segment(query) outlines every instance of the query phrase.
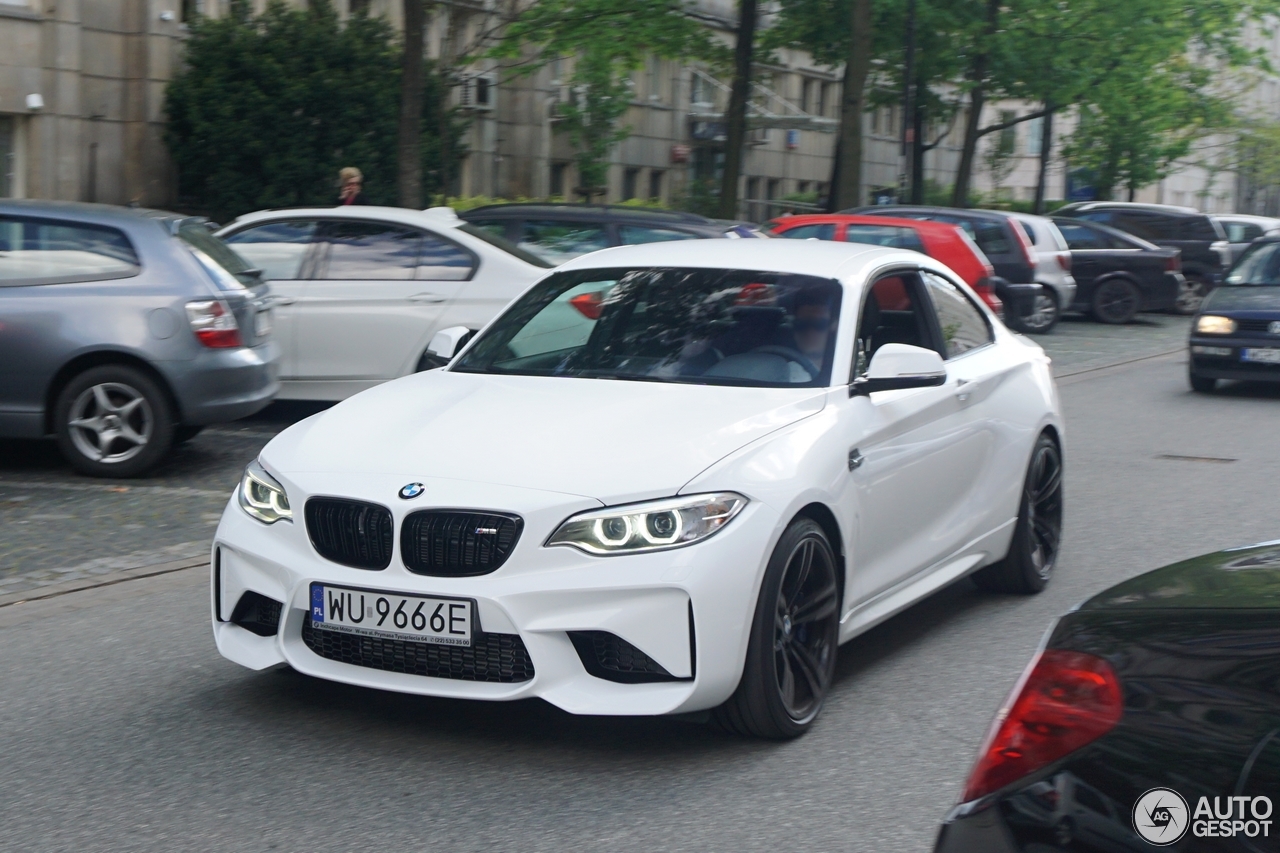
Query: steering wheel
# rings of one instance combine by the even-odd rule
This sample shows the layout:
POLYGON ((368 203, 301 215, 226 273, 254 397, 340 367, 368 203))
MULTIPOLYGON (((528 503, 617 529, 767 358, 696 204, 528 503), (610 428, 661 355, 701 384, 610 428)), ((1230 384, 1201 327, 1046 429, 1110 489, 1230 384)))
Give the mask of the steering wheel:
POLYGON ((820 370, 805 356, 797 350, 792 348, 778 345, 767 345, 755 348, 750 352, 768 354, 778 356, 798 365, 808 373, 811 380, 818 377, 820 370))

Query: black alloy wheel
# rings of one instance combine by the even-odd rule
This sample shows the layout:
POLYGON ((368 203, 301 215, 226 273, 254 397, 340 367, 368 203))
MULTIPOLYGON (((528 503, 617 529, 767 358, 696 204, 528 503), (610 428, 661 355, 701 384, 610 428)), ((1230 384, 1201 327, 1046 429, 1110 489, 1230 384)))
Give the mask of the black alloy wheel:
POLYGON ((1024 483, 1017 520, 1009 551, 1004 559, 980 570, 973 575, 974 582, 981 588, 996 592, 1032 594, 1042 591, 1048 584, 1060 550, 1063 515, 1063 464, 1061 452, 1056 442, 1048 434, 1042 433, 1035 444, 1024 483))
POLYGON ((808 730, 820 712, 835 672, 840 608, 837 559, 823 528, 808 517, 799 517, 788 527, 775 549, 765 573, 753 621, 743 675, 733 695, 714 714, 722 727, 739 734, 775 739, 795 738, 808 730))
POLYGON ((1184 275, 1184 280, 1180 286, 1173 311, 1177 314, 1186 316, 1196 314, 1209 290, 1209 286, 1207 280, 1199 274, 1193 273, 1184 275))
POLYGON ((1140 305, 1140 295, 1137 289, 1130 281, 1120 278, 1111 278, 1098 285, 1094 293, 1091 306, 1093 316, 1099 321, 1109 324, 1127 324, 1137 315, 1140 305))
POLYGON ((74 377, 59 393, 54 410, 54 427, 60 452, 78 472, 92 476, 129 478, 143 474, 163 459, 173 445, 175 426, 170 399, 154 380, 140 369, 128 365, 110 364, 91 368, 74 377))

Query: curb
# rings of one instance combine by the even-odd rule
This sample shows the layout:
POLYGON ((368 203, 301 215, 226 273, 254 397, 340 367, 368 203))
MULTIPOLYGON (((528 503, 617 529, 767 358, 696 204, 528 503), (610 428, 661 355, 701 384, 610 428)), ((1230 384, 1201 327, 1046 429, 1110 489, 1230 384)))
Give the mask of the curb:
POLYGON ((139 579, 143 579, 199 567, 209 567, 208 557, 200 556, 171 562, 141 566, 120 570, 94 578, 86 578, 63 582, 11 594, 0 596, 0 608, 47 599, 89 589, 113 585, 139 579))
POLYGON ((1166 358, 1175 355, 1185 354, 1186 350, 1185 345, 1175 349, 1087 368, 1072 371, 1060 374, 1055 374, 1054 379, 1058 381, 1071 378, 1084 376, 1134 364, 1166 358))

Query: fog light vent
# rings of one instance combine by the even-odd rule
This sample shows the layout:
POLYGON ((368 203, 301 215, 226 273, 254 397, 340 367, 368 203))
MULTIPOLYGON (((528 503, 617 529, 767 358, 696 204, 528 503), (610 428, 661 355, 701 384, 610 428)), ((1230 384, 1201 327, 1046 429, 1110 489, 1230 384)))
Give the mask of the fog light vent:
POLYGON ((277 633, 282 609, 282 603, 252 591, 247 591, 241 596, 234 609, 230 621, 259 636, 272 636, 277 633))
POLYGON ((567 632, 577 651, 587 672, 598 678, 619 683, 645 683, 680 680, 637 647, 612 633, 601 631, 573 631, 567 632))

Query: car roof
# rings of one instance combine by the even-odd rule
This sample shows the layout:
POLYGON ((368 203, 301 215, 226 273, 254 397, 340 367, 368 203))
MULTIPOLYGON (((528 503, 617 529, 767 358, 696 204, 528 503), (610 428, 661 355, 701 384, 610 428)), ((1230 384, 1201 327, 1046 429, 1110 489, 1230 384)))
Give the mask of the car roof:
POLYGON ((1280 227, 1280 218, 1248 214, 1214 214, 1210 217, 1222 221, 1236 221, 1276 227, 1280 227))
POLYGON ((884 225, 914 229, 925 233, 952 234, 957 230, 962 230, 959 225, 944 222, 886 216, 836 213, 832 214, 799 214, 775 219, 766 224, 771 228, 788 228, 794 225, 832 223, 876 225, 884 225))
POLYGON ((135 224, 146 221, 155 221, 169 228, 169 223, 191 218, 180 214, 154 209, 82 202, 6 199, 0 201, 0 214, 40 216, 54 216, 88 223, 110 225, 135 224))
POLYGON ((938 264, 917 252, 853 243, 821 241, 766 240, 694 240, 643 244, 605 249, 575 258, 558 267, 557 271, 567 271, 624 267, 687 267, 778 272, 844 279, 862 274, 867 269, 896 261, 917 266, 934 266, 938 264))
POLYGON ((709 218, 688 212, 624 205, 542 202, 516 202, 482 206, 465 211, 459 214, 465 219, 480 215, 496 215, 504 218, 531 215, 562 215, 569 214, 575 217, 615 219, 637 219, 712 226, 718 224, 709 218))
POLYGON ((346 219, 366 219, 421 226, 433 226, 439 228, 456 228, 466 223, 451 208, 432 208, 425 210, 386 206, 346 205, 330 207, 293 207, 261 210, 239 216, 225 227, 238 226, 269 219, 303 217, 346 219))
POLYGON ((1205 215, 1194 207, 1149 203, 1103 201, 1101 202, 1081 202, 1065 206, 1058 210, 1071 212, 1082 211, 1112 209, 1125 209, 1177 215, 1205 215))
POLYGON ((868 206, 840 211, 840 213, 881 216, 885 214, 870 213, 877 210, 910 212, 915 213, 970 216, 971 218, 1001 221, 1011 218, 1013 214, 1007 211, 996 211, 984 209, 955 208, 943 206, 917 205, 884 205, 882 206, 868 206))

